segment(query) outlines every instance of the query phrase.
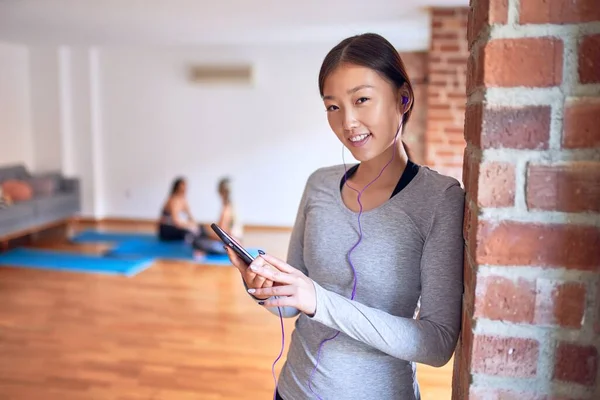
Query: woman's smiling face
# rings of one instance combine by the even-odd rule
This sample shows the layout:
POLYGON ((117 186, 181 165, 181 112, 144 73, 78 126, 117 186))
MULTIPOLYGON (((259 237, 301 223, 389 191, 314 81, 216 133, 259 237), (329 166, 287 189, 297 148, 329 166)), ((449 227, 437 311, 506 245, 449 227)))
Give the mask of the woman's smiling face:
POLYGON ((350 151, 356 160, 363 162, 375 158, 384 152, 393 142, 399 127, 402 115, 399 94, 394 85, 381 77, 376 71, 366 67, 349 64, 341 64, 326 78, 323 88, 323 99, 327 112, 329 124, 338 138, 350 151))

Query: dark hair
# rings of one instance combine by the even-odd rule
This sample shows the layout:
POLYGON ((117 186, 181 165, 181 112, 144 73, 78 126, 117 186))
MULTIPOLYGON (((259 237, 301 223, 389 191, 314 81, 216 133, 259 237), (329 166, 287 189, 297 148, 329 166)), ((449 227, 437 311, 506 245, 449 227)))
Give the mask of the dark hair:
MULTIPOLYGON (((322 98, 324 94, 324 86, 326 78, 340 65, 346 63, 367 67, 377 72, 397 89, 405 86, 409 93, 409 109, 403 114, 402 125, 403 131, 410 117, 414 102, 414 92, 403 62, 398 52, 388 40, 374 32, 348 37, 335 46, 326 56, 322 64, 319 76, 319 90, 322 98)), ((410 158, 407 146, 403 141, 403 146, 410 158)))
POLYGON ((177 177, 173 182, 171 188, 170 194, 172 195, 176 193, 179 189, 180 186, 185 183, 185 179, 182 177, 177 177))

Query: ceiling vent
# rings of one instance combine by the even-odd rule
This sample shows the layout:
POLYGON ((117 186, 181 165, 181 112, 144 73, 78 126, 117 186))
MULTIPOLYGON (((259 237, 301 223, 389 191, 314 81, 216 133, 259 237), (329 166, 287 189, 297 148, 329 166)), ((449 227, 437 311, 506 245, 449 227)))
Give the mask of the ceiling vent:
POLYGON ((253 68, 249 65, 203 65, 199 66, 193 66, 190 70, 190 78, 193 83, 200 84, 251 84, 253 80, 253 68))

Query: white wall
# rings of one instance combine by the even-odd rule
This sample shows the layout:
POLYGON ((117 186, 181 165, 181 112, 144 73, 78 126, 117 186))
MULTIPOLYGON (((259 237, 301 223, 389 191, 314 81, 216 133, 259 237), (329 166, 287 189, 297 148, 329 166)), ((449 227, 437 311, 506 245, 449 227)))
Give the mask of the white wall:
POLYGON ((28 49, 24 46, 0 43, 0 165, 17 163, 24 164, 29 168, 34 168, 34 153, 32 141, 31 124, 29 61, 28 49))
POLYGON ((62 165, 60 119, 60 95, 59 68, 58 53, 54 47, 32 47, 30 51, 30 63, 29 68, 31 87, 31 96, 34 160, 36 169, 41 171, 60 170, 62 165))
POLYGON ((98 136, 97 124, 99 95, 97 84, 98 73, 98 51, 94 48, 59 47, 30 47, 31 62, 30 71, 32 86, 33 127, 35 164, 38 171, 59 170, 68 176, 75 176, 81 179, 82 205, 82 214, 88 216, 102 216, 102 185, 100 181, 102 164, 99 160, 101 148, 98 136))
MULTIPOLYGON (((215 186, 220 176, 232 177, 235 202, 243 222, 253 224, 292 225, 307 176, 316 168, 341 162, 341 145, 330 130, 318 91, 317 80, 320 65, 330 45, 272 45, 237 47, 149 48, 54 48, 32 47, 29 74, 31 81, 33 140, 28 155, 38 170, 58 169, 82 179, 83 215, 100 217, 157 218, 173 177, 184 175, 189 180, 190 202, 196 219, 208 221, 217 218, 219 207, 215 186), (248 62, 255 66, 256 80, 251 86, 228 85, 206 86, 188 80, 188 68, 196 63, 248 62)), ((352 157, 347 153, 347 162, 353 162, 352 157)))
POLYGON ((196 217, 201 220, 213 220, 218 214, 218 200, 215 189, 218 178, 224 175, 231 176, 238 210, 245 223, 292 225, 306 178, 317 167, 341 162, 341 145, 330 130, 318 91, 317 81, 318 69, 329 47, 316 48, 299 45, 218 49, 103 49, 100 53, 103 163, 104 213, 110 216, 156 218, 167 193, 171 180, 180 173, 188 178, 191 204, 196 217), (187 80, 187 68, 196 62, 247 61, 255 64, 257 77, 253 87, 204 87, 187 80))
POLYGON ((97 215, 102 213, 102 205, 96 201, 96 195, 101 195, 101 186, 95 174, 96 170, 101 167, 96 156, 93 126, 94 100, 93 81, 98 74, 95 69, 95 49, 79 48, 63 48, 59 50, 61 85, 61 106, 62 168, 66 175, 76 175, 81 179, 82 211, 83 215, 97 215))

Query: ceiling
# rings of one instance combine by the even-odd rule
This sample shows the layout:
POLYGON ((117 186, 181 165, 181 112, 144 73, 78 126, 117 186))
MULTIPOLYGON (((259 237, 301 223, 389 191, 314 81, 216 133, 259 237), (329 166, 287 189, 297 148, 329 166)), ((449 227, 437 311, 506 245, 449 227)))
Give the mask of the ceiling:
POLYGON ((103 45, 177 45, 283 43, 296 42, 333 42, 351 34, 368 31, 375 31, 387 37, 399 48, 413 49, 426 47, 429 39, 429 20, 427 8, 433 6, 468 6, 468 0, 238 0, 221 0, 215 1, 188 0, 0 0, 0 41, 32 44, 103 45))

